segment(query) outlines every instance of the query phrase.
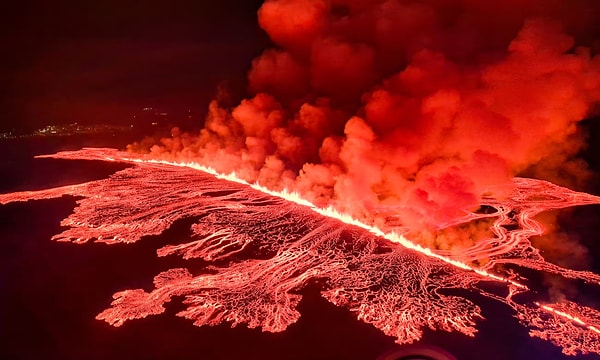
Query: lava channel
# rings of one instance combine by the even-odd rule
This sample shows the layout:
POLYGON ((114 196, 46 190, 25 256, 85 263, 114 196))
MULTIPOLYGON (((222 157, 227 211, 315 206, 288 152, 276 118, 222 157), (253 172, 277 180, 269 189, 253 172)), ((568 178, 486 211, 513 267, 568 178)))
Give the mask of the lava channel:
POLYGON ((486 239, 458 254, 427 249, 408 240, 400 234, 357 221, 334 210, 318 208, 294 194, 273 192, 259 186, 245 183, 233 174, 223 175, 197 164, 179 164, 145 159, 112 149, 86 149, 43 156, 52 158, 125 162, 132 165, 106 179, 46 190, 18 192, 0 195, 0 204, 72 195, 80 198, 73 213, 60 223, 66 229, 52 238, 57 241, 119 243, 134 243, 144 236, 163 234, 177 219, 196 218, 186 242, 164 246, 156 251, 158 256, 177 256, 210 264, 196 274, 185 268, 170 269, 154 276, 154 290, 129 289, 114 293, 112 306, 100 313, 96 318, 120 327, 124 322, 165 312, 164 304, 176 296, 182 296, 185 309, 177 314, 193 321, 195 325, 240 324, 272 332, 283 331, 300 317, 297 307, 304 287, 316 281, 322 284, 321 295, 330 302, 349 309, 361 320, 376 327, 402 344, 418 341, 424 328, 457 331, 472 337, 477 333, 476 323, 482 316, 480 307, 466 297, 446 294, 445 289, 470 289, 512 307, 521 323, 531 329, 530 334, 561 346, 565 354, 600 353, 600 312, 566 300, 555 304, 516 300, 515 294, 532 291, 515 274, 505 273, 496 265, 513 264, 599 284, 600 276, 590 272, 568 270, 546 262, 528 239, 543 232, 541 226, 532 216, 542 211, 578 205, 600 203, 600 197, 575 192, 540 180, 515 178, 513 195, 505 199, 483 198, 482 204, 496 209, 496 213, 472 214, 463 221, 481 217, 493 218, 494 239, 486 239), (506 289, 505 296, 490 292, 481 284, 493 282, 506 289), (483 258, 488 259, 484 266, 470 265, 483 258), (509 229, 501 225, 511 221, 519 225, 509 229), (520 214, 509 219, 510 212, 520 214))

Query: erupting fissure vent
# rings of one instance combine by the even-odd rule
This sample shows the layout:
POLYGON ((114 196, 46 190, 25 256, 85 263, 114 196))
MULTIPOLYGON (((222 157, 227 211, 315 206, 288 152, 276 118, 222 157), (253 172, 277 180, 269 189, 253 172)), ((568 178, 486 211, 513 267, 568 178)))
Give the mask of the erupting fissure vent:
POLYGON ((198 326, 232 323, 274 332, 282 331, 301 317, 297 309, 303 287, 316 279, 323 285, 321 295, 333 304, 348 308, 361 320, 396 338, 397 343, 410 343, 420 339, 424 328, 457 331, 472 337, 476 332, 476 321, 482 317, 479 306, 463 296, 449 295, 440 290, 456 288, 471 289, 512 307, 521 323, 531 329, 530 334, 550 341, 562 347, 565 354, 600 352, 600 312, 568 301, 548 305, 519 299, 514 295, 529 291, 526 283, 496 265, 513 264, 599 284, 600 276, 589 272, 569 270, 547 262, 531 244, 528 237, 542 233, 542 227, 532 216, 546 210, 600 202, 600 198, 566 189, 540 180, 515 178, 513 193, 501 200, 488 195, 480 203, 496 210, 465 216, 464 223, 479 218, 491 218, 493 236, 460 251, 434 250, 415 244, 393 229, 361 222, 330 208, 319 208, 295 194, 276 192, 240 180, 235 174, 224 175, 197 164, 167 163, 109 149, 88 149, 45 156, 52 158, 127 162, 133 165, 102 180, 45 190, 19 192, 0 195, 0 204, 69 195, 81 197, 73 213, 60 223, 67 229, 53 237, 56 241, 120 243, 132 243, 147 235, 160 235, 177 220, 192 217, 199 219, 192 225, 190 240, 157 249, 158 256, 177 255, 189 260, 200 259, 213 264, 196 274, 182 267, 162 272, 154 278, 155 290, 129 289, 114 294, 112 305, 96 317, 120 327, 125 321, 162 313, 165 304, 175 296, 183 296, 186 308, 177 315, 190 319, 198 326), (482 288, 481 283, 492 281, 507 289, 504 296, 482 288), (516 226, 506 227, 507 222, 515 222, 516 226))

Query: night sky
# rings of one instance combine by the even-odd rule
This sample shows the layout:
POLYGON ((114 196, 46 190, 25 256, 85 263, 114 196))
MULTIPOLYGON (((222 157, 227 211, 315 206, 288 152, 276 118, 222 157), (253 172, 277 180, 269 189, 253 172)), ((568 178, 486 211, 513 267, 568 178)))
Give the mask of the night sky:
POLYGON ((4 88, 0 100, 1 117, 0 130, 35 128, 54 123, 121 123, 143 108, 151 106, 173 114, 182 113, 188 109, 203 115, 207 105, 219 83, 226 82, 230 88, 243 89, 243 81, 253 59, 269 43, 266 35, 259 29, 256 19, 256 12, 262 1, 252 0, 248 1, 228 0, 216 2, 202 1, 109 1, 96 2, 68 2, 26 1, 3 6, 0 36, 4 48, 0 77, 4 88))
MULTIPOLYGON (((201 128, 208 104, 222 85, 236 97, 242 97, 247 87, 246 77, 254 58, 273 45, 264 31, 259 28, 256 12, 264 0, 102 1, 16 1, 0 6, 0 40, 3 50, 0 59, 0 132, 26 132, 51 124, 91 124, 106 123, 129 125, 146 106, 168 113, 174 123, 192 113, 197 126, 201 128)), ((148 279, 166 266, 155 258, 156 245, 165 239, 154 238, 131 247, 100 248, 90 244, 81 247, 49 241, 74 206, 72 199, 62 199, 56 209, 53 202, 2 206, 0 219, 8 250, 0 257, 7 270, 0 272, 0 293, 9 293, 0 318, 0 331, 12 331, 12 345, 6 353, 33 360, 46 353, 48 358, 115 358, 134 353, 140 358, 166 358, 180 350, 179 358, 203 358, 220 347, 224 354, 213 353, 211 358, 274 358, 291 349, 297 353, 289 358, 333 358, 342 354, 348 358, 371 358, 394 342, 344 310, 328 304, 314 292, 303 305, 300 324, 281 334, 265 334, 241 327, 232 331, 227 325, 215 328, 195 328, 191 323, 172 316, 175 308, 168 309, 169 314, 116 330, 93 319, 115 290, 139 287, 138 279, 148 279), (97 279, 91 291, 88 287, 91 279, 97 279), (50 303, 48 309, 39 298, 50 303), (2 322, 12 326, 2 329, 2 322)), ((424 340, 448 348, 465 357, 494 348, 493 358, 527 358, 531 352, 546 358, 562 358, 560 350, 545 342, 530 339, 525 329, 518 326, 506 309, 493 309, 482 324, 482 336, 467 340, 462 335, 426 332, 424 340), (505 345, 496 341, 498 337, 511 337, 505 345)), ((33 186, 23 179, 32 178, 40 188, 52 185, 50 176, 77 177, 58 165, 31 160, 32 155, 64 148, 64 138, 43 139, 39 142, 54 142, 52 150, 18 139, 1 143, 4 157, 0 165, 3 192, 33 186), (21 141, 21 151, 12 145, 21 141)), ((590 252, 589 269, 600 270, 600 247, 597 243, 599 216, 597 206, 575 211, 557 220, 566 234, 572 233, 590 252)), ((585 159, 591 171, 589 180, 577 183, 578 189, 600 194, 600 123, 597 108, 592 108, 590 118, 577 124, 588 134, 587 145, 570 155, 585 159)), ((565 20, 578 43, 588 46, 594 54, 599 52, 598 30, 600 6, 586 11, 585 6, 594 0, 573 0, 583 16, 581 22, 565 20)), ((288 82, 305 81, 305 76, 287 77, 289 72, 264 70, 264 89, 289 90, 288 82)), ((424 137, 417 120, 405 126, 415 134, 414 158, 421 156, 418 149, 424 137)), ((344 88, 346 83, 325 76, 320 95, 344 88)), ((291 154, 285 161, 315 162, 310 156, 291 154)), ((89 164, 79 172, 87 177, 104 168, 89 164)), ((324 47, 323 63, 348 57, 328 53, 324 47)), ((359 176, 365 172, 367 161, 354 161, 354 156, 347 162, 356 163, 359 176)), ((457 43, 472 37, 456 26, 457 43)), ((469 20, 488 30, 487 23, 476 16, 469 20)), ((496 4, 487 0, 464 0, 468 3, 496 4)), ((515 37, 520 22, 508 39, 499 36, 499 43, 515 37)), ((328 76, 335 67, 316 68, 328 76)), ((388 135, 392 128, 381 127, 378 135, 388 135)), ((363 75, 348 65, 348 75, 363 75)), ((515 143, 504 139, 505 147, 511 151, 515 143)), ((526 118, 527 129, 539 129, 526 118)), ((393 62, 388 72, 400 71, 393 62)), ((454 50, 441 48, 451 58, 454 50)), ((335 128, 329 132, 340 135, 341 130, 335 128)), ((391 143, 395 138, 380 136, 391 143)), ((290 52, 297 51, 292 40, 290 52)), ((458 131, 457 140, 466 138, 458 131)), ((558 159, 556 168, 565 167, 558 159)), ((507 0, 508 5, 522 0, 507 0)), ((494 130, 482 135, 500 133, 494 130)), ((383 157, 391 161, 397 157, 383 157)))

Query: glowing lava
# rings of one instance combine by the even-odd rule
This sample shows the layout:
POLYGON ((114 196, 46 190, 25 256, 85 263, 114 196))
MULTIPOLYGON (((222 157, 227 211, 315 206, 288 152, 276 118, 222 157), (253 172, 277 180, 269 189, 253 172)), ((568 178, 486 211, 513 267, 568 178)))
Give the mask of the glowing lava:
POLYGON ((600 277, 592 273, 561 268, 545 261, 527 239, 543 231, 533 216, 541 211, 575 205, 600 203, 598 197, 571 191, 544 181, 516 178, 514 192, 505 199, 484 198, 481 203, 494 208, 496 212, 466 216, 464 222, 480 217, 493 218, 494 239, 484 239, 461 253, 429 250, 413 243, 400 234, 357 221, 332 209, 321 209, 293 194, 273 192, 259 186, 246 184, 233 174, 223 176, 197 164, 173 164, 140 158, 111 149, 85 149, 46 156, 54 158, 129 162, 132 167, 119 171, 107 179, 52 189, 0 195, 0 203, 52 198, 67 195, 81 197, 74 212, 60 223, 68 229, 53 237, 57 241, 120 243, 136 242, 144 236, 161 234, 179 219, 194 218, 190 239, 158 249, 158 256, 177 255, 189 260, 197 259, 213 264, 193 273, 183 267, 159 273, 154 280, 155 290, 131 289, 116 293, 111 306, 96 317, 118 327, 128 320, 161 313, 173 296, 184 296, 187 309, 177 315, 192 319, 197 326, 227 323, 259 327, 266 331, 281 331, 298 319, 299 290, 316 281, 323 285, 322 296, 332 303, 350 309, 360 319, 375 326, 401 344, 419 340, 425 327, 460 332, 474 337, 476 320, 482 317, 478 306, 465 297, 445 295, 443 289, 470 289, 514 307, 518 320, 532 329, 530 334, 560 345, 566 354, 600 352, 600 312, 566 301, 551 305, 516 301, 515 295, 529 290, 526 285, 494 265, 508 263, 598 283, 600 277), (491 281, 507 288, 503 296, 481 288, 481 283, 491 281), (469 264, 484 258, 489 260, 483 268, 469 264), (502 227, 509 222, 519 226, 502 227))

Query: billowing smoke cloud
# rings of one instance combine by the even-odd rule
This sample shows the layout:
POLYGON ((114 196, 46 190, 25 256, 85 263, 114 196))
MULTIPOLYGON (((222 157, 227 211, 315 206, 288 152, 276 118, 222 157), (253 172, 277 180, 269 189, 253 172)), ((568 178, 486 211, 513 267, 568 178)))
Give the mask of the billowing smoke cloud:
POLYGON ((248 76, 250 96, 234 108, 226 108, 216 100, 211 103, 204 128, 197 134, 175 133, 150 149, 153 156, 182 160, 195 160, 225 172, 235 171, 241 178, 273 188, 295 190, 318 205, 331 205, 360 219, 380 223, 393 220, 408 226, 442 227, 467 210, 476 209, 480 195, 493 190, 497 195, 512 176, 525 173, 560 182, 586 177, 585 164, 574 158, 585 144, 576 123, 587 116, 600 97, 600 58, 592 56, 593 41, 587 30, 596 22, 590 10, 597 6, 595 1, 524 0, 494 1, 468 0, 267 0, 258 12, 258 21, 276 45, 254 60, 248 76))

